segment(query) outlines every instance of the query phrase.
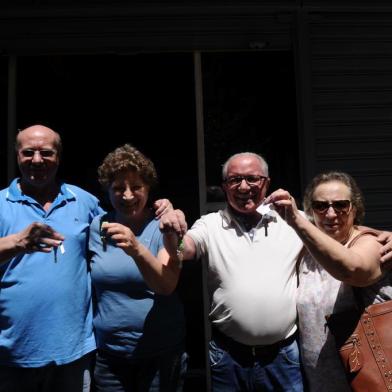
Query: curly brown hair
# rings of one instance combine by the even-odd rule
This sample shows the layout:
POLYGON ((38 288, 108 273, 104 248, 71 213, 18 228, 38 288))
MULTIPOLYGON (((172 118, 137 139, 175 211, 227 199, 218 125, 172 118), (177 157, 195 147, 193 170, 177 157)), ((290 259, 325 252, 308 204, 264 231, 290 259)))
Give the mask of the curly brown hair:
POLYGON ((313 199, 313 195, 315 190, 320 184, 335 181, 340 182, 344 184, 349 188, 351 195, 351 199, 352 207, 356 207, 356 214, 354 218, 354 224, 357 225, 362 224, 365 214, 364 201, 362 193, 353 177, 348 174, 344 172, 334 171, 327 172, 321 173, 315 176, 308 185, 305 191, 304 196, 303 202, 304 210, 307 216, 312 220, 312 209, 311 204, 313 199))
POLYGON ((157 185, 158 181, 156 170, 153 162, 137 149, 130 144, 126 144, 117 148, 106 156, 98 169, 98 180, 105 189, 108 189, 118 173, 130 170, 135 172, 140 176, 144 183, 150 187, 150 189, 154 189, 157 185))

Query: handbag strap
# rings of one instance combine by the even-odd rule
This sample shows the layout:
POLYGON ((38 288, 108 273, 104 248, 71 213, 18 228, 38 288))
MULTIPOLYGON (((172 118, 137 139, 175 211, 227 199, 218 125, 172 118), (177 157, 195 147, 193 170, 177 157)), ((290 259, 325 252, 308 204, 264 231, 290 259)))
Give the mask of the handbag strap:
MULTIPOLYGON (((369 235, 378 236, 380 232, 374 229, 368 228, 367 228, 363 230, 348 243, 347 246, 349 248, 353 246, 358 240, 360 238, 366 235, 369 235)), ((363 301, 361 293, 361 288, 353 286, 352 286, 354 297, 357 305, 360 310, 363 311, 364 307, 365 307, 363 301)))

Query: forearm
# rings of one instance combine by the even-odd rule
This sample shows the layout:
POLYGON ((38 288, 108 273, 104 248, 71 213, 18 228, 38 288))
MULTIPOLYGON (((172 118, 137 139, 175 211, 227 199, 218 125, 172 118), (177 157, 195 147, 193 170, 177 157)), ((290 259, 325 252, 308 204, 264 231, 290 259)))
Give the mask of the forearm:
POLYGON ((161 253, 156 257, 145 247, 140 243, 137 253, 133 254, 132 256, 136 263, 146 283, 151 290, 159 294, 168 295, 174 291, 177 285, 181 269, 181 261, 176 258, 169 257, 165 251, 163 257, 161 253))
POLYGON ((164 233, 164 242, 165 248, 168 253, 173 260, 177 260, 181 257, 181 260, 191 260, 195 258, 196 254, 196 248, 194 242, 190 236, 184 235, 181 240, 175 233, 164 233))
POLYGON ((0 239, 0 265, 1 265, 7 262, 12 258, 16 256, 24 251, 23 245, 21 242, 18 234, 12 234, 5 237, 1 238, 0 239))

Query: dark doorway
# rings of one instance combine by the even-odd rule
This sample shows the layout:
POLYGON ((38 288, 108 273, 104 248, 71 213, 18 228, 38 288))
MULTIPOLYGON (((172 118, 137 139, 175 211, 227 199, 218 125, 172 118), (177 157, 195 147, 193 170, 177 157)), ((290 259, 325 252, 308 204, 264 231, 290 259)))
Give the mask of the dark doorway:
POLYGON ((116 56, 72 56, 20 58, 18 62, 18 127, 22 128, 35 123, 45 123, 62 134, 64 150, 61 174, 66 181, 79 185, 97 195, 106 203, 96 179, 97 168, 106 154, 124 143, 131 143, 151 158, 156 165, 160 181, 159 197, 167 197, 179 208, 185 209, 194 220, 198 212, 197 183, 197 157, 194 109, 193 68, 191 55, 170 55, 116 56))

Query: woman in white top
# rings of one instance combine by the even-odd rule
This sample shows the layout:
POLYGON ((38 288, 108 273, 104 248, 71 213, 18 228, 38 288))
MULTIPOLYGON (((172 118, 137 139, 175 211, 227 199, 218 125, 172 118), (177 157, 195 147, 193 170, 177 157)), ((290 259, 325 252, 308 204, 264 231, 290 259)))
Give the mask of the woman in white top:
POLYGON ((380 249, 382 245, 377 241, 377 237, 368 231, 362 235, 358 227, 364 216, 364 208, 362 195, 354 179, 344 172, 329 172, 317 175, 307 187, 304 197, 304 207, 307 218, 298 211, 294 200, 287 191, 279 190, 271 194, 265 202, 272 202, 279 213, 296 232, 302 240, 306 248, 299 266, 299 283, 297 303, 299 319, 300 342, 303 364, 310 391, 331 391, 335 392, 350 391, 336 348, 334 339, 327 327, 325 321, 326 315, 347 310, 356 306, 352 286, 361 287, 361 295, 364 305, 381 302, 392 298, 392 274, 385 272, 380 262, 380 249))

